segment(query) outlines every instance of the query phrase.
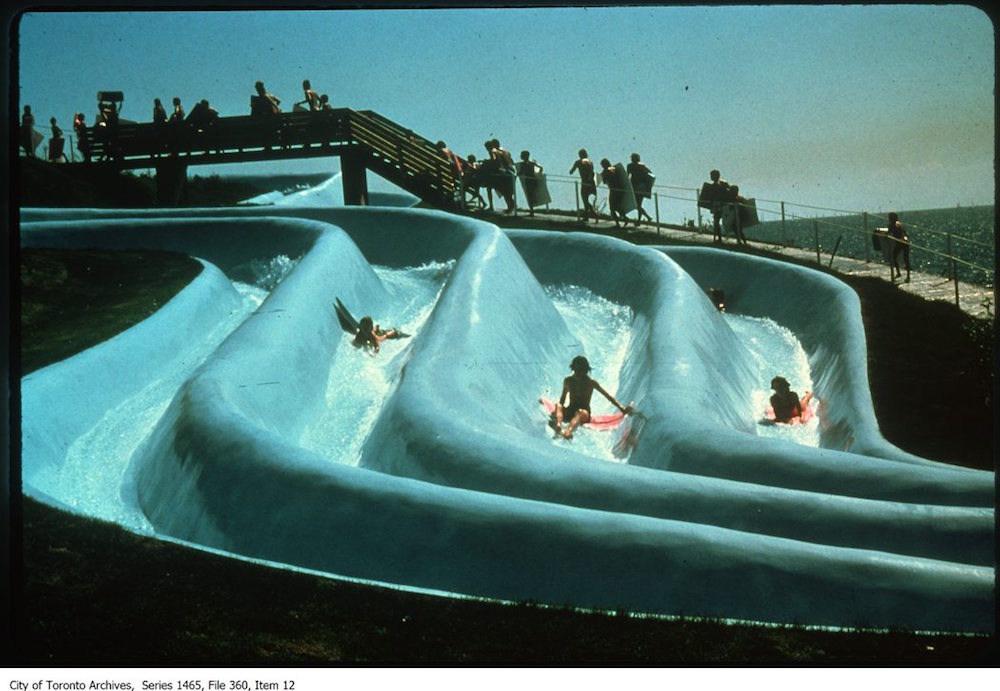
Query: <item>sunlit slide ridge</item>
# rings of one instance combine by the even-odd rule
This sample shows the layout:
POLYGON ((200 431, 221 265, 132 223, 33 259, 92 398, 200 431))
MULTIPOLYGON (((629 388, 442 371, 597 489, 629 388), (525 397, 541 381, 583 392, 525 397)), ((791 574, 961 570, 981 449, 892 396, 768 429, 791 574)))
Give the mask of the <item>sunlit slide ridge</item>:
POLYGON ((361 579, 465 595, 603 609, 837 626, 864 626, 976 632, 993 630, 993 475, 912 457, 880 436, 867 382, 864 335, 856 295, 830 276, 786 264, 708 249, 644 248, 593 235, 501 230, 480 221, 423 210, 272 208, 153 212, 26 210, 21 217, 23 246, 162 248, 183 251, 206 262, 200 278, 149 320, 103 345, 25 377, 22 383, 24 493, 74 511, 76 484, 59 482, 75 442, 182 362, 189 368, 112 483, 131 528, 249 557, 361 579), (634 449, 617 463, 582 453, 584 444, 552 440, 537 398, 555 386, 587 343, 571 330, 546 290, 559 285, 577 285, 630 311, 627 346, 615 389, 641 413, 615 434, 636 434, 634 449), (746 348, 704 293, 708 286, 725 286, 730 311, 772 319, 795 333, 806 353, 820 410, 818 448, 760 434, 749 396, 755 377, 746 348), (338 444, 316 444, 317 421, 328 419, 342 389, 367 384, 348 373, 383 362, 384 389, 348 459, 338 444), (336 295, 359 312, 416 319, 414 336, 371 359, 350 347, 330 307, 336 295), (260 305, 243 316, 233 280, 254 261, 281 256, 294 265, 260 305), (425 297, 387 286, 384 267, 410 272, 429 265, 439 267, 425 297), (234 319, 240 324, 216 345, 218 324, 234 319))

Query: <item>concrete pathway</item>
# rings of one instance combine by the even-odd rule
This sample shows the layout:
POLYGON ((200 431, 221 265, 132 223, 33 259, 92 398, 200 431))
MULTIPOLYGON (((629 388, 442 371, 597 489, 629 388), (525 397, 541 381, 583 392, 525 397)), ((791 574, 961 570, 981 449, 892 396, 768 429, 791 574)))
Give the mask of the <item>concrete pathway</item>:
MULTIPOLYGON (((547 228, 564 231, 588 231, 614 235, 643 244, 655 244, 657 238, 677 243, 712 245, 712 234, 693 231, 678 226, 662 224, 657 228, 648 223, 637 228, 631 224, 627 230, 616 228, 613 222, 604 220, 583 224, 567 213, 536 212, 531 218, 519 209, 516 216, 481 211, 471 213, 502 227, 547 228)), ((957 295, 955 282, 947 277, 913 271, 908 284, 899 279, 894 282, 901 290, 916 294, 928 300, 941 300, 956 304, 968 314, 982 319, 995 313, 996 297, 992 288, 959 281, 957 295)), ((755 242, 751 239, 749 249, 795 258, 801 262, 817 264, 843 274, 855 276, 870 276, 892 281, 890 267, 875 256, 870 261, 839 256, 835 257, 831 265, 829 254, 822 254, 818 263, 815 250, 787 247, 771 243, 755 242)), ((743 251, 728 237, 719 247, 735 251, 743 251)))

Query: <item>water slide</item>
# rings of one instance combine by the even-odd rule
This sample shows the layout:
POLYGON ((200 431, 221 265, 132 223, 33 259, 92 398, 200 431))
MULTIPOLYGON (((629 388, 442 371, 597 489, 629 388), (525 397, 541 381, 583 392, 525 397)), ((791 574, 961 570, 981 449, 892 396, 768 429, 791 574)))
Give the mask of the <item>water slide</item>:
POLYGON ((153 317, 115 339, 22 379, 24 494, 72 511, 79 505, 75 483, 61 483, 73 445, 113 410, 157 381, 178 360, 194 362, 140 442, 112 490, 136 516, 132 529, 238 555, 348 577, 463 595, 650 613, 834 626, 980 632, 994 630, 994 474, 955 467, 907 454, 882 439, 868 389, 864 335, 856 294, 829 276, 791 265, 708 249, 644 248, 596 235, 509 231, 475 220, 415 209, 273 207, 171 211, 23 210, 22 246, 163 248, 187 252, 206 264, 199 278, 153 317), (536 397, 561 374, 581 346, 546 292, 546 286, 577 284, 632 311, 628 349, 618 380, 618 399, 634 401, 644 423, 626 463, 608 463, 579 452, 580 445, 552 442, 540 416, 536 397), (374 266, 406 269, 432 262, 452 267, 419 329, 396 359, 391 385, 364 434, 355 463, 345 464, 301 440, 329 405, 330 389, 351 387, 350 377, 331 376, 331 365, 350 350, 330 308, 334 295, 375 314, 399 311, 406 298, 387 289, 374 266), (772 319, 794 331, 806 353, 819 402, 819 445, 815 448, 761 435, 745 404, 753 375, 745 348, 705 294, 708 286, 726 289, 728 310, 772 319), (211 334, 240 310, 232 281, 257 260, 292 257, 288 275, 218 345, 211 334))

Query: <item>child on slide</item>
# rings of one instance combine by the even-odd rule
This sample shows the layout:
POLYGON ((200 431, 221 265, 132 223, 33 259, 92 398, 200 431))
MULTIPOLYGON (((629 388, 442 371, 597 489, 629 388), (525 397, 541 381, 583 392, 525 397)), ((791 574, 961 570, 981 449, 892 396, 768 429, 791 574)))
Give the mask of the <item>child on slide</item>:
POLYGON ((358 323, 358 330, 352 342, 352 345, 359 348, 365 347, 370 348, 377 354, 380 349, 380 343, 389 339, 402 337, 396 328, 392 328, 387 331, 381 330, 377 324, 374 324, 371 316, 364 316, 358 323))
POLYGON ((596 381, 589 376, 590 366, 586 356, 576 356, 569 365, 574 374, 564 379, 562 392, 550 423, 556 433, 567 439, 571 439, 576 428, 590 421, 590 408, 592 393, 596 389, 624 414, 628 416, 633 410, 632 406, 623 406, 596 381), (567 429, 563 431, 562 426, 567 418, 569 421, 567 429))
POLYGON ((789 382, 781 376, 772 378, 771 387, 775 392, 770 399, 771 406, 774 413, 774 421, 781 423, 806 422, 806 410, 813 395, 812 392, 807 392, 803 398, 799 399, 797 392, 791 391, 789 382))

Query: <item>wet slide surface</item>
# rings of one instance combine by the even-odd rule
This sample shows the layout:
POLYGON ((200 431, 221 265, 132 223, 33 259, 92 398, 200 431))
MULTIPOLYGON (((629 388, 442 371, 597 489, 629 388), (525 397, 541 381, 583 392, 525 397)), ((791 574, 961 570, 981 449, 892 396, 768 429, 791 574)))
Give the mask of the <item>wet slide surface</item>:
POLYGON ((23 492, 48 503, 121 523, 130 529, 248 557, 350 577, 448 593, 656 613, 816 624, 988 632, 993 626, 993 475, 914 457, 888 444, 878 432, 867 381, 863 332, 856 296, 833 278, 797 267, 705 249, 641 248, 598 236, 499 230, 485 223, 425 210, 285 208, 147 212, 25 210, 21 243, 35 246, 175 249, 200 258, 207 268, 192 285, 150 319, 109 342, 23 378, 23 492), (642 414, 627 419, 636 443, 614 452, 623 430, 580 432, 572 442, 553 439, 537 399, 556 397, 573 355, 589 357, 597 380, 642 414), (761 425, 771 375, 780 373, 816 395, 813 421, 796 429, 761 425), (355 312, 414 335, 386 343, 375 358, 351 347, 332 310, 335 295, 355 312), (704 293, 709 286, 725 288, 729 312, 718 313, 704 293), (769 296, 794 283, 796 296, 777 305, 769 296))

